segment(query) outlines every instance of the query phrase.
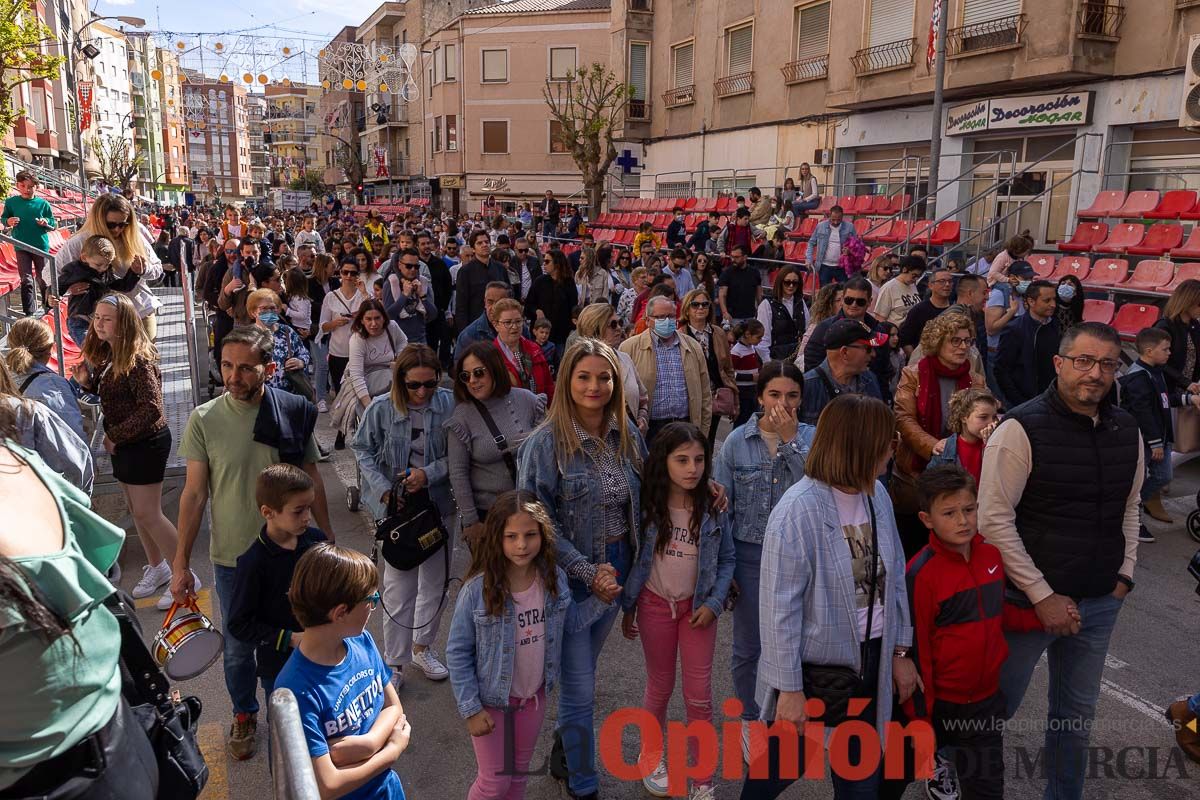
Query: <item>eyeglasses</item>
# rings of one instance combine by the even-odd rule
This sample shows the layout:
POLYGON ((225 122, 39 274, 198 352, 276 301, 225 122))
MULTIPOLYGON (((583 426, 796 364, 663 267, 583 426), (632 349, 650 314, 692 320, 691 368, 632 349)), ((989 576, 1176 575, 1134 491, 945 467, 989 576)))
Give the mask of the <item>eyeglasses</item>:
POLYGON ((782 282, 782 286, 789 287, 796 287, 800 285, 800 281, 796 280, 786 280, 782 282))
POLYGON ((529 250, 528 248, 517 248, 516 253, 520 255, 524 255, 528 254, 529 250))
POLYGON ((481 379, 489 374, 489 371, 483 367, 478 367, 469 371, 465 370, 459 373, 459 380, 464 383, 468 383, 471 379, 481 379))
POLYGON ((707 309, 711 307, 711 303, 707 301, 694 301, 690 303, 690 307, 698 309, 707 309))
POLYGON ((868 298, 855 297, 843 296, 843 303, 848 306, 854 306, 865 307, 869 302, 868 298))
POLYGON ((378 590, 373 593, 362 600, 361 602, 366 603, 370 611, 373 611, 377 609, 381 601, 381 595, 378 590))
POLYGON ((357 271, 342 271, 341 274, 344 277, 358 277, 360 273, 357 271))
POLYGON ((621 329, 621 323, 616 319, 610 319, 606 327, 610 330, 616 331, 621 329))
POLYGON ((931 280, 927 283, 930 285, 942 285, 949 284, 953 282, 953 278, 942 278, 944 279, 931 280))
POLYGON ((1076 370, 1083 372, 1089 372, 1099 363, 1102 373, 1107 374, 1114 374, 1120 366, 1120 361, 1115 359, 1098 359, 1093 356, 1063 356, 1064 359, 1070 361, 1076 370))
POLYGON ((508 328, 516 328, 522 325, 523 321, 519 319, 515 320, 502 320, 497 322, 497 325, 502 326, 508 328))
POLYGON ((948 340, 953 347, 973 347, 976 342, 976 338, 952 337, 948 340))
POLYGON ((404 386, 410 391, 416 391, 420 389, 435 390, 438 386, 438 380, 434 379, 420 382, 416 381, 405 381, 404 386))
POLYGON ((227 256, 235 256, 238 252, 236 248, 232 249, 225 249, 224 252, 227 256))
POLYGON ((130 222, 128 220, 116 222, 106 220, 106 227, 110 230, 124 229, 129 226, 130 222))
POLYGON ((400 262, 402 267, 409 269, 416 269, 419 267, 419 263, 400 262))

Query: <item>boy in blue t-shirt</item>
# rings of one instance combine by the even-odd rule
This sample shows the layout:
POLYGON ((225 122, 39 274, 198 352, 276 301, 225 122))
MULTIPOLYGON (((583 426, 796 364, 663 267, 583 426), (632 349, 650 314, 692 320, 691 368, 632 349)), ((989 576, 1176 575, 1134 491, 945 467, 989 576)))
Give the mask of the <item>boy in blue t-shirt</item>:
POLYGON ((328 543, 319 543, 310 548, 297 563, 288 595, 294 615, 305 630, 299 644, 277 677, 274 687, 291 689, 296 699, 320 795, 360 800, 405 800, 400 778, 390 768, 408 745, 411 729, 394 688, 389 683, 390 671, 365 627, 370 614, 379 601, 377 568, 366 555, 328 543))

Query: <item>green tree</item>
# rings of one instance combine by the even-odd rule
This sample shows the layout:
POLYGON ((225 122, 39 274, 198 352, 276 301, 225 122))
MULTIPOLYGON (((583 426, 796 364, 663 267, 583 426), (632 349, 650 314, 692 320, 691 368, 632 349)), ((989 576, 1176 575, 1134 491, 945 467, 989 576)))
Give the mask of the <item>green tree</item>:
POLYGON ((542 94, 553 118, 560 126, 558 140, 580 170, 592 215, 598 213, 602 203, 605 175, 618 154, 614 139, 626 108, 635 91, 633 86, 621 82, 613 71, 598 62, 588 67, 581 67, 573 71, 566 80, 547 78, 542 94))
MULTIPOLYGON (((44 53, 46 44, 56 41, 50 29, 38 19, 34 6, 29 0, 0 0, 0 139, 12 130, 17 120, 25 113, 23 108, 13 105, 13 91, 22 84, 39 79, 57 78, 66 58, 44 53)), ((0 191, 7 195, 7 178, 0 173, 0 191)))
POLYGON ((321 194, 327 189, 322 179, 322 175, 318 170, 306 170, 304 174, 293 179, 289 184, 289 189, 299 191, 309 191, 315 194, 321 194))
POLYGON ((108 134, 91 138, 88 144, 99 165, 99 178, 108 185, 119 187, 123 190, 129 187, 145 163, 145 158, 141 153, 135 152, 132 142, 126 139, 108 134))

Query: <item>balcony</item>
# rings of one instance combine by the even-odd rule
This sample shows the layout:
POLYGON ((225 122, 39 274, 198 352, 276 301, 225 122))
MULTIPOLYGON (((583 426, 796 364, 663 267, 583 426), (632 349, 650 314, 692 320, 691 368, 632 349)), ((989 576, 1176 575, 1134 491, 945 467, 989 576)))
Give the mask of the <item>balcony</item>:
POLYGON ((1120 37, 1120 29, 1126 14, 1126 8, 1116 3, 1085 0, 1080 5, 1077 21, 1077 35, 1081 38, 1109 42, 1118 42, 1120 37))
POLYGON ((754 71, 750 71, 722 77, 715 82, 715 92, 717 97, 722 98, 753 92, 754 71))
POLYGON ((948 57, 958 57, 1020 46, 1022 34, 1027 23, 1024 13, 951 29, 947 31, 946 48, 948 57))
POLYGON ((860 77, 902 68, 911 67, 917 47, 917 39, 911 38, 860 49, 851 59, 855 69, 855 74, 860 77))
POLYGON ((695 85, 687 85, 670 89, 663 93, 664 108, 675 108, 693 104, 695 97, 695 85))
POLYGON ((794 84, 827 78, 827 74, 829 58, 827 54, 821 56, 789 62, 781 68, 786 84, 794 84))
POLYGON ((631 120, 649 120, 650 116, 650 102, 645 99, 631 99, 628 101, 627 114, 627 118, 631 120))

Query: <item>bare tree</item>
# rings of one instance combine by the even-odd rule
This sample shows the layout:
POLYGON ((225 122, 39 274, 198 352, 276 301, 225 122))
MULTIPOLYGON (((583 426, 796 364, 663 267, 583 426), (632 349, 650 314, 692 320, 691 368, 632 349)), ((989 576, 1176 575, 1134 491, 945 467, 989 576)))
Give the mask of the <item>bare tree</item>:
POLYGON ((145 156, 135 151, 132 142, 121 137, 107 134, 91 138, 89 145, 99 164, 99 178, 107 184, 125 189, 129 187, 145 163, 145 156))
POLYGON ((620 126, 623 114, 635 91, 633 86, 621 82, 615 73, 600 63, 594 63, 589 67, 581 67, 571 72, 567 79, 547 79, 542 92, 552 117, 561 126, 557 140, 571 156, 581 173, 592 215, 598 213, 602 203, 605 175, 618 154, 614 141, 615 132, 620 126))

